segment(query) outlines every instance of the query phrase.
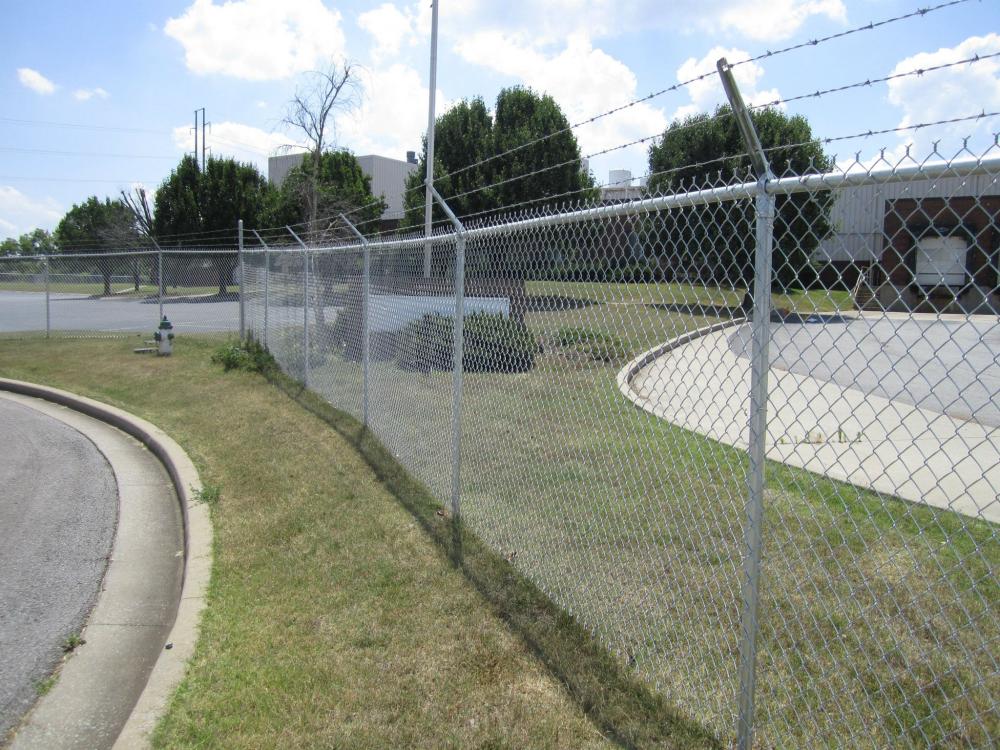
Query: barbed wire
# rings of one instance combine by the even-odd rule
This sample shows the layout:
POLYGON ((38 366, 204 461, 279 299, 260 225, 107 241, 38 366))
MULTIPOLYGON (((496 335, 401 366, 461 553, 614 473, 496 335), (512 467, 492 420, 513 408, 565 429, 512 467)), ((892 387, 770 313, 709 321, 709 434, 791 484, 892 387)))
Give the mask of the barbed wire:
MULTIPOLYGON (((650 93, 645 96, 567 126, 455 170, 434 176, 435 182, 449 178, 543 142, 559 135, 628 109, 642 103, 717 75, 716 71, 712 70, 650 93)), ((949 0, 932 6, 918 8, 912 11, 828 35, 774 50, 769 50, 730 64, 730 68, 734 68, 849 36, 913 18, 925 16, 930 13, 969 2, 971 0, 949 0)), ((869 85, 876 82, 902 76, 897 75, 880 79, 870 80, 819 93, 826 93, 869 85)), ((785 100, 779 100, 766 106, 775 106, 781 103, 817 96, 817 91, 785 100)), ((412 193, 425 191, 425 186, 421 184, 403 191, 403 198, 412 193)), ((373 201, 343 214, 350 216, 377 203, 373 201)), ((462 197, 491 187, 485 186, 450 198, 462 197)), ((657 134, 626 145, 635 145, 657 138, 657 134)), ((592 155, 599 156, 628 146, 624 145, 592 155)), ((573 162, 564 162, 548 168, 555 169, 573 162)), ((545 169, 525 174, 525 178, 539 173, 545 169)), ((924 69, 925 72, 956 64, 924 69)), ((356 226, 371 223, 371 220, 355 224, 356 226)), ((979 56, 986 59, 995 55, 979 56)), ((592 156, 582 156, 578 161, 592 156)), ((519 178, 510 178, 507 182, 519 178)))
POLYGON ((908 77, 919 77, 925 74, 967 64, 971 65, 991 59, 1000 57, 1000 52, 981 55, 977 54, 968 58, 934 66, 919 68, 904 72, 891 74, 881 77, 867 79, 847 84, 789 97, 780 98, 747 107, 752 110, 778 106, 801 100, 819 98, 828 95, 866 87, 908 77))
MULTIPOLYGON (((455 175, 545 141, 549 139, 651 100, 701 81, 716 75, 716 70, 711 70, 651 93, 622 105, 577 122, 541 137, 526 142, 506 151, 440 176, 441 180, 455 175)), ((781 55, 807 47, 814 47, 827 42, 915 17, 921 17, 935 11, 969 2, 971 0, 950 0, 934 6, 918 9, 911 12, 826 36, 813 39, 776 50, 769 50, 752 57, 729 64, 733 68, 781 55)))

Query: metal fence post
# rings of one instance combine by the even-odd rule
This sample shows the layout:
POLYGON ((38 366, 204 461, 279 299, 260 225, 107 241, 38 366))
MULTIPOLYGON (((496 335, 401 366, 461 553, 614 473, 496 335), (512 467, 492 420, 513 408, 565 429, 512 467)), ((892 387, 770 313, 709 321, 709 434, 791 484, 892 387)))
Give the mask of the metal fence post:
POLYGON ((163 266, 163 258, 162 249, 157 244, 157 266, 158 288, 158 320, 162 320, 163 316, 163 293, 164 289, 163 266))
POLYGON ((367 428, 369 424, 369 381, 370 347, 370 250, 367 240, 344 215, 340 214, 341 219, 355 235, 362 245, 363 259, 362 294, 362 335, 363 393, 362 404, 363 424, 367 428))
POLYGON ((775 210, 775 196, 768 192, 768 184, 773 177, 752 121, 726 59, 722 58, 717 63, 718 71, 758 179, 755 201, 755 251, 753 297, 749 438, 748 495, 745 514, 741 628, 737 733, 737 749, 750 750, 753 742, 759 598, 762 534, 770 326, 773 229, 775 210))
POLYGON ((460 519, 461 442, 462 397, 463 383, 465 279, 465 257, 466 239, 464 227, 433 186, 428 184, 428 189, 454 226, 456 233, 455 294, 455 309, 453 359, 452 449, 452 514, 456 521, 460 519))
POLYGON ((50 274, 49 257, 44 255, 43 266, 43 272, 45 292, 45 308, 46 330, 46 338, 50 337, 51 330, 50 319, 50 274))
POLYGON ((246 339, 245 314, 245 277, 244 254, 244 234, 243 219, 238 219, 238 250, 239 284, 237 285, 239 300, 239 324, 240 340, 246 339))
POLYGON ((286 226, 286 229, 300 245, 303 252, 303 383, 307 388, 309 384, 309 356, 310 352, 309 325, 309 259, 308 248, 301 239, 290 227, 286 226))
POLYGON ((252 230, 258 240, 264 248, 264 304, 263 327, 263 344, 266 350, 268 347, 269 302, 269 277, 270 255, 269 247, 263 240, 260 235, 256 230, 252 230))

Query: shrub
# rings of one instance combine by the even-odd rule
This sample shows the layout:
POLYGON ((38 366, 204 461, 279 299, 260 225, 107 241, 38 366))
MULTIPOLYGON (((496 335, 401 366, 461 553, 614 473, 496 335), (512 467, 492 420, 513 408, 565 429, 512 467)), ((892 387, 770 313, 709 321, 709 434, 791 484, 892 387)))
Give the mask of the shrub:
POLYGON ((237 370, 256 372, 266 375, 276 369, 277 365, 269 352, 251 336, 245 341, 238 341, 225 345, 214 352, 211 357, 211 362, 223 365, 224 371, 237 370))
POLYGON ((563 327, 557 332, 556 339, 560 347, 573 350, 591 359, 601 362, 609 362, 624 359, 627 354, 627 346, 615 335, 583 328, 571 327, 563 327))
MULTIPOLYGON (((523 372, 532 369, 535 356, 542 351, 531 331, 521 322, 499 315, 479 312, 465 317, 463 370, 471 372, 523 372)), ((426 372, 433 370, 451 370, 454 356, 454 327, 452 318, 434 312, 408 324, 396 337, 396 360, 402 369, 426 372)))

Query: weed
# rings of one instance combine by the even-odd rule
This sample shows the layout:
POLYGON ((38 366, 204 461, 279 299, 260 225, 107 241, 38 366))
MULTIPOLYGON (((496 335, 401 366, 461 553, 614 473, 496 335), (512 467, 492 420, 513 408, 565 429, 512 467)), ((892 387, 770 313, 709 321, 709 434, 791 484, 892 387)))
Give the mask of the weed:
POLYGON ((75 633, 68 636, 63 643, 62 648, 65 653, 69 653, 87 642, 78 634, 75 633))

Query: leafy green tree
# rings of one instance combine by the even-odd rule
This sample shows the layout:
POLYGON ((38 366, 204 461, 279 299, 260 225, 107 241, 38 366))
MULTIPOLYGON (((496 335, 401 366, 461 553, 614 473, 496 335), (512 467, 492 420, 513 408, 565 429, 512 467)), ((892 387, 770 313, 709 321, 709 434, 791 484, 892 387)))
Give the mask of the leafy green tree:
MULTIPOLYGON (((435 121, 435 187, 458 215, 494 211, 525 201, 533 201, 532 206, 554 205, 566 201, 565 193, 574 193, 574 198, 594 198, 597 192, 589 175, 581 169, 579 147, 564 114, 551 96, 538 94, 528 88, 515 87, 502 90, 496 99, 495 114, 492 118, 481 98, 462 101, 435 121), (543 140, 504 156, 499 155, 527 142, 543 140)), ((419 166, 409 177, 405 198, 406 224, 419 227, 423 222, 424 193, 420 190, 426 171, 426 140, 419 166)), ((436 207, 435 219, 445 218, 436 207)))
POLYGON ((4 256, 17 255, 21 255, 21 247, 18 239, 11 237, 6 237, 0 245, 0 257, 4 256))
MULTIPOLYGON (((66 254, 93 253, 104 251, 135 249, 141 241, 130 209, 121 201, 106 197, 103 201, 96 196, 92 196, 80 204, 74 204, 57 225, 54 234, 55 240, 62 252, 66 254)), ((94 270, 99 271, 103 279, 104 295, 111 295, 111 276, 116 269, 114 263, 108 259, 102 261, 94 259, 94 270)), ((134 263, 130 263, 131 271, 138 287, 137 270, 134 263)))
MULTIPOLYGON (((750 287, 753 275, 754 231, 753 208, 749 201, 679 209, 653 220, 660 225, 647 232, 652 253, 658 257, 669 279, 695 275, 704 280, 723 285, 750 287)), ((713 115, 698 114, 673 122, 649 151, 650 193, 662 194, 754 180, 751 163, 730 108, 723 104, 713 115)), ((810 262, 811 253, 830 230, 829 216, 832 200, 829 191, 777 197, 774 231, 773 271, 775 284, 780 288, 809 285, 815 277, 810 262)), ((805 117, 767 108, 750 114, 775 177, 828 172, 834 166, 831 158, 824 154, 805 117)))
POLYGON ((54 236, 48 231, 40 228, 36 228, 30 232, 24 233, 19 238, 7 237, 0 245, 0 256, 9 255, 28 255, 51 254, 58 253, 59 249, 54 236))
MULTIPOLYGON (((211 245, 237 244, 237 222, 242 218, 247 227, 260 226, 269 197, 270 188, 266 180, 253 164, 240 163, 230 158, 209 158, 203 173, 194 158, 186 155, 156 191, 153 224, 154 235, 164 238, 176 247, 197 247, 205 244, 204 233, 211 233, 211 245)), ((220 295, 225 294, 236 263, 236 254, 216 253, 210 256, 216 275, 220 295)))
POLYGON ((338 213, 358 210, 351 217, 355 223, 377 220, 385 210, 386 204, 383 196, 376 197, 371 191, 371 178, 363 172, 355 156, 347 150, 323 152, 317 160, 307 154, 301 165, 291 169, 279 189, 272 190, 263 213, 263 221, 266 226, 292 225, 312 221, 314 199, 318 219, 315 226, 309 227, 315 237, 322 237, 326 228, 338 213))

